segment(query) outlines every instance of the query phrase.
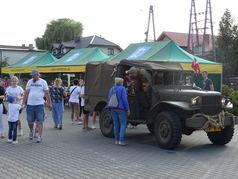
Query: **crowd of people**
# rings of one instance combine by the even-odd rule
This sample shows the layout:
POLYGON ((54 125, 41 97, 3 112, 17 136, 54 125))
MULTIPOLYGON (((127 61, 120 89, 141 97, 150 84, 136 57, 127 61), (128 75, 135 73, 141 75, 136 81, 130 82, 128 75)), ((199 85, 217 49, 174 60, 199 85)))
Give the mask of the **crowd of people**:
POLYGON ((29 128, 29 139, 37 138, 35 142, 40 143, 42 140, 43 128, 43 124, 45 120, 45 106, 48 107, 52 114, 53 123, 55 128, 62 130, 63 128, 64 104, 64 99, 69 97, 69 102, 71 110, 71 116, 72 124, 78 124, 83 125, 83 129, 88 130, 95 129, 96 117, 97 113, 95 111, 93 114, 93 123, 92 127, 89 127, 88 122, 89 116, 89 112, 84 110, 85 101, 84 96, 84 92, 85 88, 83 79, 74 80, 73 84, 68 91, 64 89, 62 85, 62 81, 60 78, 56 78, 52 84, 53 85, 48 85, 46 81, 40 77, 40 73, 36 70, 32 70, 31 74, 32 78, 26 83, 25 92, 22 87, 18 85, 19 81, 17 76, 12 76, 10 80, 6 79, 3 81, 1 81, 0 88, 0 138, 3 139, 5 138, 4 133, 4 128, 2 118, 3 114, 7 114, 8 126, 9 126, 8 133, 7 141, 14 144, 18 143, 17 136, 23 135, 22 124, 21 119, 21 115, 23 108, 26 108, 26 118, 29 128), (4 104, 5 100, 8 103, 6 108, 4 104))
MULTIPOLYGON (((93 125, 89 128, 89 111, 84 110, 85 102, 85 83, 83 79, 75 79, 67 91, 62 86, 62 81, 60 78, 56 78, 50 87, 45 80, 41 78, 39 72, 33 69, 31 73, 32 78, 27 82, 25 92, 22 87, 18 85, 19 81, 16 76, 12 76, 9 83, 6 78, 0 85, 0 137, 1 139, 5 138, 2 118, 2 114, 8 114, 8 122, 9 128, 7 141, 14 144, 18 143, 17 136, 21 136, 23 134, 21 118, 22 109, 26 106, 26 117, 29 128, 29 139, 37 138, 37 143, 42 142, 43 125, 45 118, 44 106, 48 107, 51 112, 52 110, 52 117, 55 129, 63 130, 64 100, 68 96, 69 105, 71 110, 71 120, 73 124, 83 125, 83 130, 90 130, 95 128, 97 112, 95 110, 92 114, 93 118, 93 125), (4 107, 4 102, 5 98, 8 103, 8 108, 4 107)), ((147 92, 149 89, 149 84, 151 81, 151 76, 144 70, 133 67, 126 71, 125 80, 119 77, 115 78, 115 83, 110 90, 108 96, 109 104, 116 104, 116 106, 112 106, 108 105, 113 120, 113 124, 115 143, 123 146, 126 145, 125 140, 125 134, 127 126, 127 116, 130 115, 130 111, 128 97, 136 96, 139 91, 147 92)), ((212 80, 208 78, 208 73, 203 71, 202 75, 204 79, 203 84, 204 85, 203 89, 209 91, 214 90, 212 80)), ((191 79, 188 77, 189 82, 192 83, 191 79)), ((133 118, 132 114, 129 118, 133 118)))

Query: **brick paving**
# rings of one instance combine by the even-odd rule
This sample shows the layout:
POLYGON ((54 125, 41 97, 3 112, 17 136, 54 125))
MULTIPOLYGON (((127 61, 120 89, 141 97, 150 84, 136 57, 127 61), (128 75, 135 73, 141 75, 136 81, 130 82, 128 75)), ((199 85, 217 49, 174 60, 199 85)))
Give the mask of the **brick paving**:
MULTIPOLYGON (((200 131, 194 133, 190 136, 183 136, 181 144, 176 150, 172 151, 163 150, 158 147, 153 136, 148 131, 144 126, 138 126, 137 129, 128 129, 126 134, 127 146, 123 147, 114 145, 113 139, 103 137, 100 132, 97 120, 97 129, 90 131, 83 131, 80 125, 71 124, 69 116, 69 110, 66 109, 64 121, 64 129, 61 131, 53 128, 53 124, 49 112, 47 112, 47 119, 45 123, 45 129, 42 143, 37 144, 35 140, 31 141, 28 140, 28 129, 24 118, 24 135, 18 138, 19 144, 13 145, 6 142, 7 139, 0 139, 0 178, 17 178, 28 179, 43 178, 47 179, 62 178, 101 178, 105 179, 110 178, 162 178, 179 178, 188 179, 195 178, 212 179, 225 178, 238 178, 237 129, 233 140, 226 146, 215 146, 211 144, 207 138, 205 133, 200 131)), ((7 129, 6 115, 4 116, 5 129, 7 129)))

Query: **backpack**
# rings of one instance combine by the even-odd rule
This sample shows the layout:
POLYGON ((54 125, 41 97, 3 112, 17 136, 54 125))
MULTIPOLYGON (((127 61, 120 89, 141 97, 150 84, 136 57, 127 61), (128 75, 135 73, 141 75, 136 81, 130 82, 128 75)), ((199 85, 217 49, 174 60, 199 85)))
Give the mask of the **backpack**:
POLYGON ((113 89, 113 91, 112 96, 110 98, 108 104, 108 106, 113 108, 117 108, 119 103, 118 104, 117 91, 115 86, 113 89))

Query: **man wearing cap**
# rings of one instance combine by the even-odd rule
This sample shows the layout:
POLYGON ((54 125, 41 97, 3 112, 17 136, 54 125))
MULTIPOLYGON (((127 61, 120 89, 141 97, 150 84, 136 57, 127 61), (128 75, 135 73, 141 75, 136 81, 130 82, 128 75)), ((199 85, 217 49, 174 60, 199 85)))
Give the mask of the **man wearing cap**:
POLYGON ((139 75, 139 70, 135 67, 131 67, 127 72, 129 76, 127 80, 128 95, 130 95, 135 96, 137 91, 139 91, 140 86, 139 75))
POLYGON ((44 105, 45 101, 44 100, 44 95, 46 98, 46 102, 47 108, 48 106, 51 111, 52 105, 51 100, 49 92, 49 89, 46 81, 41 78, 39 72, 36 70, 32 70, 31 74, 32 78, 27 82, 25 96, 24 94, 23 104, 27 103, 26 111, 28 124, 30 129, 29 138, 31 141, 33 138, 33 127, 35 120, 39 125, 38 132, 37 143, 40 143, 42 139, 43 124, 45 115, 44 112, 44 105))

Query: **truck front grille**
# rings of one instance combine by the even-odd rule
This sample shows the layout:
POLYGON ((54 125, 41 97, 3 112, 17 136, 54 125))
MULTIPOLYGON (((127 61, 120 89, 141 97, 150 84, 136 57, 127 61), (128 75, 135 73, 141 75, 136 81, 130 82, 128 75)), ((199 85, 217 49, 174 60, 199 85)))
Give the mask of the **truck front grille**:
POLYGON ((221 112, 222 109, 221 96, 203 96, 202 98, 202 102, 201 111, 206 114, 209 115, 215 115, 221 112))

